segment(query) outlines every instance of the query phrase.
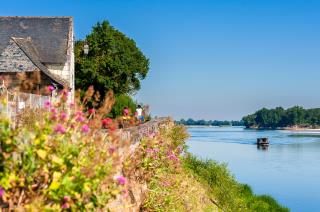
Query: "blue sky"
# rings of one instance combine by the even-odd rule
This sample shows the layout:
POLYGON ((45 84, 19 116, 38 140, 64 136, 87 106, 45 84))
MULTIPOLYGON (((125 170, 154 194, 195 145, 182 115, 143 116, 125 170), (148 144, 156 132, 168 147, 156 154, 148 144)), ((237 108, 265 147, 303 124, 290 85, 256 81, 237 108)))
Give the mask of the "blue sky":
POLYGON ((320 1, 306 0, 190 0, 118 0, 64 1, 60 0, 50 1, 29 0, 25 1, 7 0, 1 2, 1 15, 12 15, 52 16, 65 15, 74 17, 75 32, 78 39, 89 33, 93 25, 99 21, 106 19, 115 27, 133 39, 150 60, 151 66, 149 75, 142 83, 142 89, 136 94, 135 98, 150 105, 153 115, 163 116, 172 115, 175 119, 191 117, 197 119, 237 119, 262 107, 290 106, 301 105, 307 108, 320 106, 320 1))

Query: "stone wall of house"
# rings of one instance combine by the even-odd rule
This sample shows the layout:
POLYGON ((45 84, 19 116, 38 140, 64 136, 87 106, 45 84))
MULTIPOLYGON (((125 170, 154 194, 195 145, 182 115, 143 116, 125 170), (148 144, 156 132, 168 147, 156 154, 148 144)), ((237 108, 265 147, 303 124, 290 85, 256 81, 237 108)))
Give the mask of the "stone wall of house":
POLYGON ((30 61, 30 60, 26 55, 18 46, 12 39, 9 44, 0 55, 0 72, 32 72, 39 69, 30 61))
POLYGON ((69 82, 69 85, 72 90, 71 89, 72 96, 72 100, 75 86, 74 65, 74 61, 75 63, 74 56, 74 41, 73 24, 70 24, 70 26, 68 38, 67 55, 67 59, 65 63, 66 64, 44 64, 48 69, 50 72, 59 76, 65 80, 69 82))

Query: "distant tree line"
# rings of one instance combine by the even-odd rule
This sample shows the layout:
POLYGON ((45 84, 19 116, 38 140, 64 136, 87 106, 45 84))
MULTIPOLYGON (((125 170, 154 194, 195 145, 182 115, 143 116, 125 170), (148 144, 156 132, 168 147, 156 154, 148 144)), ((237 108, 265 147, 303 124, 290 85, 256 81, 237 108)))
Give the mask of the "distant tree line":
POLYGON ((290 127, 294 126, 305 127, 309 127, 307 128, 313 127, 320 126, 320 108, 309 109, 305 109, 299 106, 295 106, 287 109, 281 107, 277 107, 274 109, 269 109, 263 108, 259 110, 252 114, 245 116, 242 120, 244 124, 247 128, 272 128, 272 129, 284 127, 290 127))
POLYGON ((243 123, 244 125, 243 121, 229 121, 209 120, 203 120, 205 119, 198 120, 194 120, 190 118, 186 120, 184 119, 179 120, 181 121, 176 121, 176 123, 186 125, 192 125, 209 126, 244 126, 243 123))

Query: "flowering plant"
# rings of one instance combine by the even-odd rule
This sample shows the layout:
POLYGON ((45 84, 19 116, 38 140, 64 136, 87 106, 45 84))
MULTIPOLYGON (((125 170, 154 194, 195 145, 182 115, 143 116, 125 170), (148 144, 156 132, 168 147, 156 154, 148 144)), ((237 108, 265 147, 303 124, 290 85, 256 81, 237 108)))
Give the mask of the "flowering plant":
MULTIPOLYGON (((110 200, 122 191, 127 178, 122 177, 114 179, 117 174, 114 165, 118 163, 119 157, 116 150, 119 146, 112 135, 114 128, 108 129, 112 124, 113 120, 103 121, 103 116, 109 112, 112 104, 112 93, 107 94, 105 103, 98 110, 86 109, 80 99, 76 98, 75 103, 70 104, 65 98, 66 92, 62 91, 58 101, 45 101, 43 110, 39 110, 35 122, 21 123, 12 129, 10 120, 2 115, 0 121, 0 208, 8 208, 8 210, 24 209, 37 210, 84 210, 103 209, 110 200)), ((26 110, 23 116, 27 120, 29 114, 26 110)), ((49 91, 53 90, 50 86, 49 91)))

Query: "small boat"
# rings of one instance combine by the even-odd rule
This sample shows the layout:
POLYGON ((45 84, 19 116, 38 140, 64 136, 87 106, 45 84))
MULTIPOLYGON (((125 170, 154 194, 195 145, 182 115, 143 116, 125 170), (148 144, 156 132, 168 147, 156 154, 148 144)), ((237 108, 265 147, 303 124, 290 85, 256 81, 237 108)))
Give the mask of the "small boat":
POLYGON ((269 141, 267 137, 263 137, 261 138, 257 138, 257 145, 260 146, 269 146, 269 141))

